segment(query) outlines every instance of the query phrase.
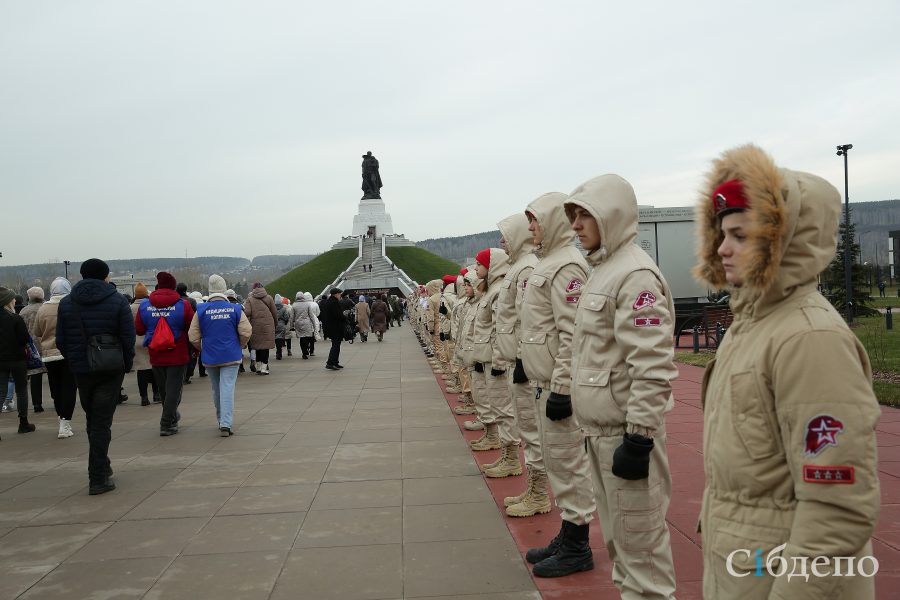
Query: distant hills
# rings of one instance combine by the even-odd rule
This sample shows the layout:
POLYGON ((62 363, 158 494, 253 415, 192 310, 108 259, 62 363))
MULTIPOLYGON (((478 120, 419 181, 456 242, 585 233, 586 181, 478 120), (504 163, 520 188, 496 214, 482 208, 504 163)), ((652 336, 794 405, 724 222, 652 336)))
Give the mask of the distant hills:
MULTIPOLYGON (((250 259, 239 257, 215 256, 184 258, 169 257, 108 260, 112 276, 133 274, 143 279, 160 271, 172 272, 179 281, 184 281, 192 289, 202 290, 206 285, 210 274, 215 273, 222 274, 229 283, 235 285, 246 280, 266 283, 287 271, 311 259, 315 255, 262 255, 250 259)), ((39 285, 48 288, 50 282, 56 277, 65 275, 65 265, 60 261, 26 265, 0 266, 0 284, 19 291, 23 288, 39 285)), ((74 281, 80 279, 79 273, 81 262, 73 261, 68 268, 69 277, 74 281)))
MULTIPOLYGON (((861 262, 876 262, 882 265, 888 264, 888 231, 900 230, 900 200, 891 200, 868 202, 851 202, 851 219, 857 225, 856 229, 861 245, 861 262)), ((498 247, 500 235, 498 229, 481 233, 459 236, 427 239, 416 243, 418 247, 423 248, 440 256, 461 264, 467 259, 474 257, 477 252, 487 247, 498 247)))

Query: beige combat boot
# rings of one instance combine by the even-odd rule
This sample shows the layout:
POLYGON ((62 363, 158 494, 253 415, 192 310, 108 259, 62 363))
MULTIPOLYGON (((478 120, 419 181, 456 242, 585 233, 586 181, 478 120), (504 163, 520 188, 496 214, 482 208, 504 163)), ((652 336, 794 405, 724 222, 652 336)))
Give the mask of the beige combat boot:
POLYGON ((518 453, 518 445, 514 444, 510 444, 503 447, 503 451, 497 462, 492 465, 483 465, 483 472, 486 477, 495 478, 501 478, 511 476, 518 476, 522 474, 522 468, 518 453))
MULTIPOLYGON (((548 486, 548 481, 546 472, 537 472, 529 469, 529 476, 528 487, 518 503, 507 504, 506 512, 508 516, 515 517, 528 517, 537 514, 545 514, 550 512, 551 508, 548 486)), ((503 499, 505 504, 516 497, 512 497, 503 499)))
MULTIPOLYGON (((466 430, 471 431, 480 431, 485 429, 484 425, 477 417, 474 419, 469 421, 465 421, 463 425, 466 430)), ((474 406, 473 408, 473 415, 474 413, 474 406)))
POLYGON ((484 451, 498 449, 502 448, 498 430, 498 425, 495 423, 485 424, 485 433, 481 438, 469 442, 471 449, 475 451, 484 451))
POLYGON ((458 415, 472 415, 476 413, 476 411, 474 403, 464 403, 457 406, 453 409, 454 413, 458 415))

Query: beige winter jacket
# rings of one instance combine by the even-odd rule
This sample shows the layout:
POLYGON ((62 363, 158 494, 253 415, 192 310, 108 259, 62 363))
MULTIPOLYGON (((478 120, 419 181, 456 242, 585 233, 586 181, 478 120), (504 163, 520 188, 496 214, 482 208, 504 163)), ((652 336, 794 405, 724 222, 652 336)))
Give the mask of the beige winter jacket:
POLYGON ((56 331, 59 302, 65 295, 57 295, 41 305, 35 317, 32 335, 35 342, 39 347, 42 359, 45 363, 63 360, 63 356, 56 346, 56 331))
POLYGON ((632 186, 618 175, 605 175, 592 179, 573 191, 565 206, 571 219, 574 206, 585 208, 595 219, 600 230, 601 246, 586 257, 593 270, 582 290, 575 321, 572 379, 573 409, 587 436, 600 435, 604 427, 626 426, 627 432, 652 437, 663 422, 665 413, 673 407, 671 381, 679 375, 673 361, 674 308, 669 287, 653 260, 637 245, 638 207, 632 186))
MULTIPOLYGON (((722 262, 716 251, 723 238, 710 196, 719 184, 734 179, 742 180, 750 205, 749 258, 744 265, 745 285, 732 291, 731 308, 736 316, 713 363, 707 367, 701 393, 704 409, 704 459, 706 482, 701 518, 705 567, 704 596, 710 598, 809 600, 837 599, 863 600, 875 597, 871 578, 838 576, 810 577, 730 576, 723 566, 729 554, 738 549, 750 549, 732 556, 735 571, 755 571, 755 549, 761 549, 764 561, 773 549, 786 544, 781 553, 792 570, 798 560, 867 555, 880 504, 875 430, 881 412, 873 392, 871 367, 865 349, 828 301, 816 289, 816 277, 834 257, 841 204, 839 193, 825 180, 810 174, 778 168, 767 154, 753 145, 727 151, 714 165, 698 204, 699 264, 696 273, 713 288, 727 288, 722 262)), ((831 574, 834 560, 817 571, 831 574)))
POLYGON ((509 365, 501 357, 495 346, 496 330, 494 318, 497 298, 500 292, 504 277, 509 269, 508 256, 501 248, 490 248, 490 264, 486 278, 487 289, 476 305, 473 338, 474 352, 473 357, 476 362, 492 363, 492 368, 504 369, 509 365))
POLYGON ((483 280, 477 277, 473 266, 465 277, 466 281, 470 283, 475 290, 475 295, 471 298, 466 299, 465 306, 461 312, 461 319, 460 334, 457 343, 457 351, 462 365, 468 367, 473 366, 476 361, 474 355, 474 346, 475 318, 477 310, 477 306, 483 293, 478 290, 483 280))
POLYGON ((521 356, 526 375, 537 387, 566 395, 570 393, 572 341, 576 308, 588 270, 586 261, 574 244, 575 237, 562 206, 568 197, 561 193, 547 193, 533 201, 527 209, 537 220, 544 232, 543 240, 535 252, 539 260, 528 280, 521 312, 521 356))
POLYGON ((501 221, 498 226, 509 251, 509 269, 504 277, 496 303, 496 337, 495 344, 499 357, 513 364, 519 356, 520 336, 520 315, 528 279, 538 261, 528 226, 528 220, 524 213, 517 213, 501 221))
POLYGON ((455 284, 450 284, 445 287, 440 296, 440 305, 446 309, 447 313, 445 314, 439 312, 440 332, 445 334, 448 340, 453 339, 453 321, 451 317, 453 311, 458 301, 455 284))
POLYGON ((245 301, 243 307, 245 313, 252 327, 252 332, 249 344, 254 349, 271 349, 275 347, 275 326, 277 319, 277 310, 272 297, 268 295, 264 287, 260 287, 253 290, 245 301))
POLYGON ((440 279, 430 280, 426 285, 427 307, 425 314, 425 325, 427 330, 430 335, 436 335, 439 333, 440 321, 439 317, 440 297, 444 282, 440 279))

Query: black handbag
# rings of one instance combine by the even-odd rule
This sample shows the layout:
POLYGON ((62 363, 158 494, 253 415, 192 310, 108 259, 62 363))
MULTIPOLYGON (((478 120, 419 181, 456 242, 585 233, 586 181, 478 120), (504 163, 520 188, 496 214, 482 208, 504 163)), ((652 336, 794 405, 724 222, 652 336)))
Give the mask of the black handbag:
POLYGON ((78 305, 73 299, 72 306, 80 326, 84 343, 89 372, 93 373, 100 372, 120 371, 124 372, 124 355, 120 340, 117 336, 109 334, 99 334, 88 337, 80 313, 78 305))

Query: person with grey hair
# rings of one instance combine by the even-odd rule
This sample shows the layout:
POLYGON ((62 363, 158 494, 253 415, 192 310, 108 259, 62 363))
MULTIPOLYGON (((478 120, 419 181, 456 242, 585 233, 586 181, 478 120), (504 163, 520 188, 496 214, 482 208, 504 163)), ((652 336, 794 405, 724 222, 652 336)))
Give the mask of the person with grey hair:
POLYGON ((68 362, 57 347, 56 330, 59 302, 71 292, 72 285, 65 277, 57 277, 50 285, 51 298, 43 304, 37 314, 33 331, 34 342, 39 346, 47 373, 50 393, 59 422, 58 439, 64 439, 74 435, 71 424, 77 396, 77 386, 68 362))
MULTIPOLYGON (((30 335, 34 338, 34 325, 36 316, 44 301, 44 291, 42 287, 36 286, 27 290, 26 294, 28 302, 19 314, 25 322, 30 335)), ((39 413, 44 411, 42 404, 42 395, 43 373, 46 371, 42 368, 34 371, 28 371, 28 377, 30 384, 30 394, 34 412, 39 413)))

